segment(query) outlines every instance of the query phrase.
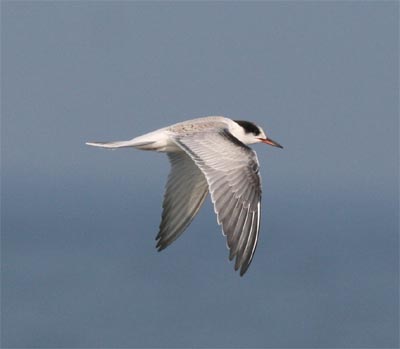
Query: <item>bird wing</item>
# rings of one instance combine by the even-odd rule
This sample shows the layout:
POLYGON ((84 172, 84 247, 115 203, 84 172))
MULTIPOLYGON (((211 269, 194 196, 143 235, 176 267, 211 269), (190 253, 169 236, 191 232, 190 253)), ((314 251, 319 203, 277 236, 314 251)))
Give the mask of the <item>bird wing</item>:
POLYGON ((183 151, 181 152, 173 152, 167 153, 171 166, 171 170, 167 181, 163 204, 162 220, 159 228, 159 232, 156 238, 157 242, 156 246, 160 252, 179 237, 191 222, 203 203, 208 192, 208 185, 204 175, 191 158, 183 151))
POLYGON ((235 270, 240 269, 241 276, 246 272, 253 258, 257 243, 260 225, 261 179, 259 173, 259 165, 256 153, 252 149, 241 142, 226 129, 218 129, 220 131, 191 133, 183 136, 178 135, 174 137, 175 142, 190 156, 206 177, 217 217, 218 224, 222 226, 223 233, 227 236, 227 244, 230 251, 230 260, 236 257, 235 264, 235 270))

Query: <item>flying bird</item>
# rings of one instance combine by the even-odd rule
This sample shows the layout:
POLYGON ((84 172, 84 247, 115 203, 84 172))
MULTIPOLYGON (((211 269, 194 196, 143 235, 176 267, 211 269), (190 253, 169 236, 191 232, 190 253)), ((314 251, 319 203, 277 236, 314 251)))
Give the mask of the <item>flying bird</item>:
POLYGON ((256 153, 248 145, 258 143, 264 143, 279 148, 283 148, 280 144, 267 137, 262 128, 249 121, 235 120, 220 116, 209 116, 181 122, 126 141, 104 142, 88 142, 87 145, 111 149, 129 147, 166 153, 171 165, 164 196, 162 217, 156 241, 158 251, 163 250, 179 237, 189 225, 199 210, 209 191, 217 218, 217 221, 227 239, 230 260, 235 258, 235 270, 240 269, 240 277, 246 272, 253 258, 257 244, 260 226, 261 178, 259 172, 259 164, 256 153))

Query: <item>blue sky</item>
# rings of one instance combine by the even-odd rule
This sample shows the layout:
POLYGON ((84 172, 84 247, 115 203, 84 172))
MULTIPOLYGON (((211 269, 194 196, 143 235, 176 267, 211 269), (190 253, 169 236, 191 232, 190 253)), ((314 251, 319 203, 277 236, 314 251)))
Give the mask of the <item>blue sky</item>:
POLYGON ((10 347, 398 347, 398 2, 2 2, 2 138, 2 193, 1 197, 2 269, 2 346, 10 347), (256 145, 263 181, 262 229, 256 255, 248 272, 242 279, 234 272, 209 199, 185 234, 165 251, 157 254, 154 240, 160 219, 163 190, 169 168, 165 155, 131 150, 108 151, 84 146, 85 141, 127 139, 176 122, 205 115, 219 115, 253 121, 262 126, 270 137, 285 146, 284 151, 256 145))

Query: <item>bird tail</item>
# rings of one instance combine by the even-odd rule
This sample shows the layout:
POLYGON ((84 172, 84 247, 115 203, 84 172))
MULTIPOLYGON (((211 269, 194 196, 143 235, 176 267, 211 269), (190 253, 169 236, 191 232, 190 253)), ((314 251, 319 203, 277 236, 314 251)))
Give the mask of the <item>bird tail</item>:
POLYGON ((130 141, 114 141, 112 142, 86 142, 86 146, 87 145, 98 147, 113 149, 117 148, 130 147, 138 147, 150 144, 153 142, 134 143, 130 141))
POLYGON ((112 149, 128 147, 132 147, 137 148, 143 150, 160 150, 164 144, 166 137, 163 132, 156 131, 125 141, 100 142, 88 142, 85 144, 92 146, 105 148, 112 149))
POLYGON ((144 142, 133 142, 133 140, 129 140, 127 141, 123 141, 103 142, 86 142, 86 145, 97 147, 112 149, 128 147, 134 147, 140 149, 149 149, 154 142, 150 141, 144 142))

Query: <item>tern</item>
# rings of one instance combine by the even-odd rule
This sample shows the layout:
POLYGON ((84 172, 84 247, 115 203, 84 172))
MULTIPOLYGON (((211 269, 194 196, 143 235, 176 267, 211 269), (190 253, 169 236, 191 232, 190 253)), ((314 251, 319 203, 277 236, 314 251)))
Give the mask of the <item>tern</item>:
POLYGON ((156 248, 160 251, 166 248, 182 234, 196 215, 209 192, 217 218, 218 224, 222 226, 222 234, 226 236, 229 253, 229 260, 235 259, 235 270, 240 269, 240 276, 244 275, 252 261, 257 244, 260 227, 261 180, 257 155, 248 145, 258 143, 263 143, 279 148, 283 148, 280 144, 267 137, 263 129, 252 122, 239 120, 234 120, 221 116, 208 116, 182 122, 154 131, 127 141, 103 142, 88 142, 87 145, 111 149, 127 147, 167 153, 171 167, 165 190, 162 217, 156 241, 156 248))

